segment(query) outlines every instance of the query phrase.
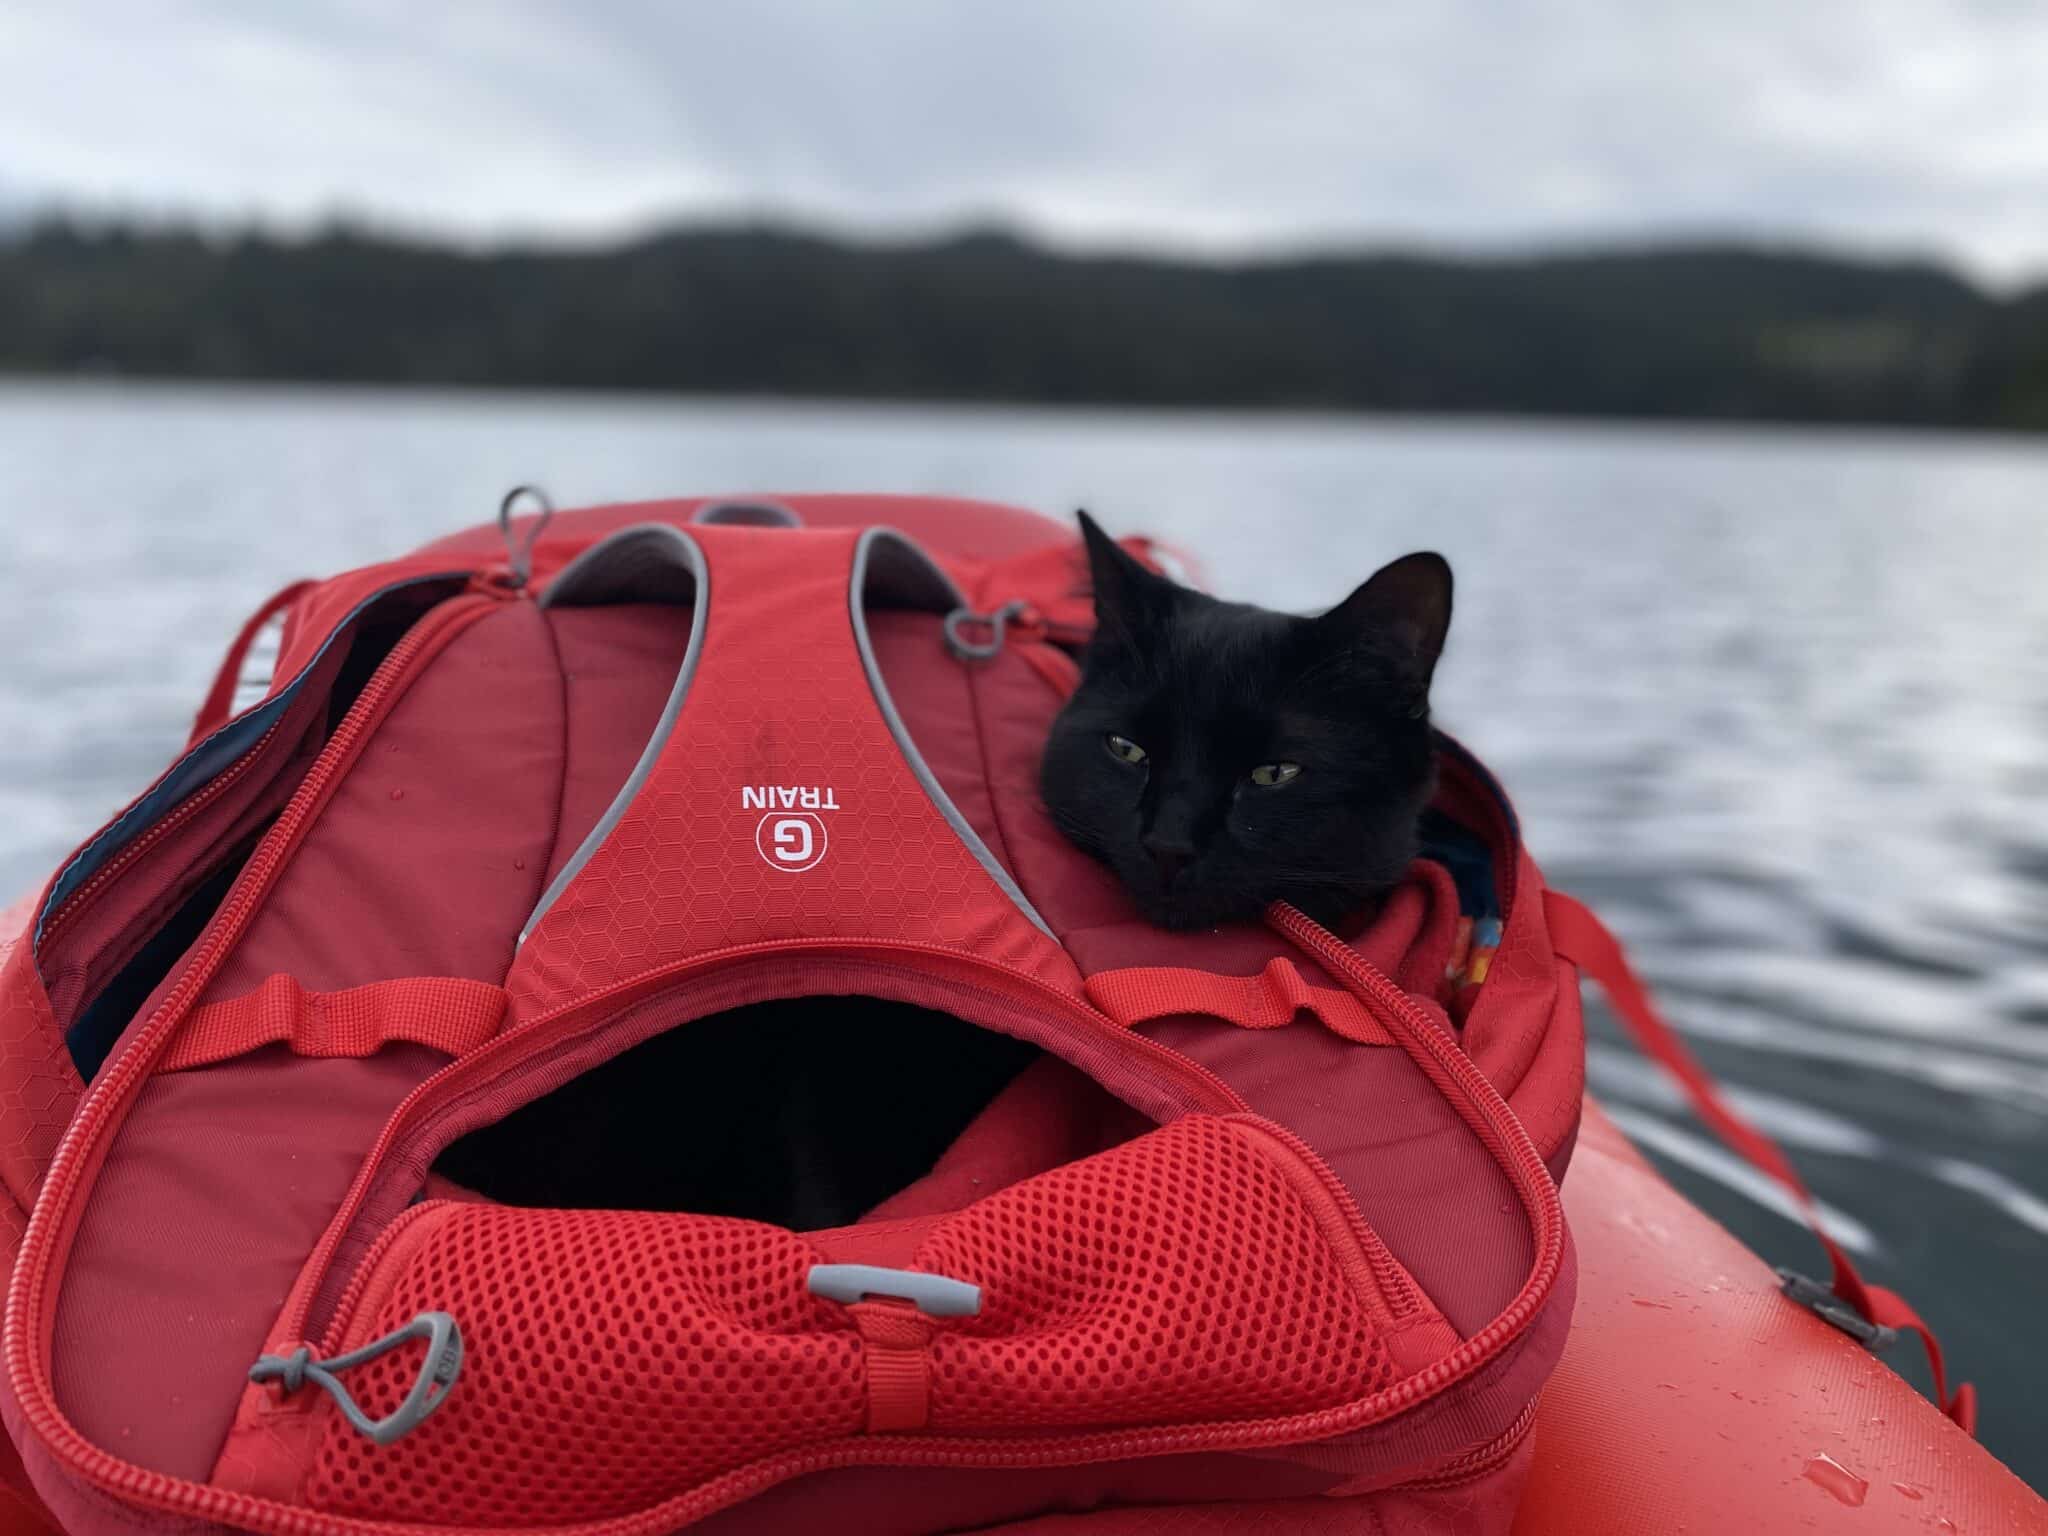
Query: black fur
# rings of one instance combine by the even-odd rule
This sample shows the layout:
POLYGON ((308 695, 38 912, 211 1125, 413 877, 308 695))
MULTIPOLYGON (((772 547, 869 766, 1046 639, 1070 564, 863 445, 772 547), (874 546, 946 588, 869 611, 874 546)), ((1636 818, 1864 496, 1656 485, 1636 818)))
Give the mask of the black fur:
POLYGON ((1182 930, 1252 917, 1277 898, 1332 923, 1395 883, 1415 851, 1417 819, 1435 784, 1427 689, 1451 618, 1451 570, 1438 554, 1412 554, 1385 567, 1324 616, 1303 618, 1210 598, 1151 572, 1081 513, 1099 620, 1080 686, 1054 724, 1041 764, 1041 794, 1060 828, 1078 846, 1111 866, 1150 920, 1182 930), (1270 787, 1252 782, 1253 770, 1275 762, 1299 765, 1297 777, 1270 787), (1143 763, 1121 761, 1105 742, 1113 734, 1135 743, 1148 755, 1143 763))

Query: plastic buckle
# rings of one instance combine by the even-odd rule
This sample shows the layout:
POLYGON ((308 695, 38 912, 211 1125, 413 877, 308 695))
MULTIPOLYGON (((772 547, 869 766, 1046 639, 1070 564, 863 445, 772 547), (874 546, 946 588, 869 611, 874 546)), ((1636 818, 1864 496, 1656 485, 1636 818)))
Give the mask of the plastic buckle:
POLYGON ((1826 1285, 1787 1267, 1778 1267, 1775 1271, 1780 1280, 1783 1294, 1841 1331, 1856 1339, 1874 1352, 1881 1351, 1897 1340, 1897 1330, 1865 1319, 1826 1285))

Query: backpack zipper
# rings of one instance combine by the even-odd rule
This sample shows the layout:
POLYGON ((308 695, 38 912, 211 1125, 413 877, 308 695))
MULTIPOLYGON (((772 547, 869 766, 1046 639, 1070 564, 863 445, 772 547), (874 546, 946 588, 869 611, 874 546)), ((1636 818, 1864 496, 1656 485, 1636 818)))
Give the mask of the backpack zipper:
MULTIPOLYGON (((53 911, 43 915, 33 929, 38 953, 98 889, 221 795, 253 765, 289 717, 287 709, 236 760, 124 846, 53 911)), ((217 736, 232 720, 224 720, 207 733, 189 742, 172 768, 158 778, 159 784, 200 746, 217 736)), ((362 607, 404 588, 437 579, 431 575, 396 583, 373 594, 362 607)), ((317 653, 287 686, 295 685, 309 675, 319 659, 317 653)), ((154 784, 120 813, 122 817, 148 797, 158 785, 154 784)), ((462 572, 447 572, 440 578, 451 582, 462 577, 462 572)), ((472 577, 469 590, 489 590, 472 577)), ((356 618, 360 606, 344 623, 356 618)))
POLYGON ((1307 1188, 1295 1180, 1295 1191, 1314 1209, 1326 1234, 1343 1233, 1357 1241, 1360 1251, 1357 1256, 1370 1271, 1370 1284, 1378 1293, 1390 1320, 1396 1324, 1423 1309, 1423 1298, 1411 1277, 1367 1220, 1356 1199, 1325 1160, 1315 1154, 1305 1141, 1275 1121, 1239 1117, 1238 1124, 1276 1144, 1279 1150, 1309 1174, 1314 1183, 1307 1188))
POLYGON ((1461 1487, 1487 1478, 1511 1461, 1534 1427, 1540 1399, 1532 1398, 1506 1430, 1485 1444, 1465 1453, 1431 1474, 1394 1485, 1402 1490, 1439 1491, 1461 1487))
MULTIPOLYGON (((789 1479, 839 1467, 877 1464, 910 1467, 1017 1468, 1296 1443, 1339 1436, 1402 1413, 1484 1366, 1517 1338, 1548 1293, 1558 1265, 1551 1243, 1539 1238, 1537 1267, 1509 1310, 1440 1363, 1357 1402, 1276 1419, 1238 1423, 1112 1430, 999 1442, 974 1437, 906 1436, 879 1442, 869 1436, 765 1459, 648 1509, 579 1526, 579 1536, 660 1536, 789 1479)), ((5 1342, 9 1367, 28 1420, 46 1449, 72 1472, 101 1489, 148 1507, 209 1518, 278 1536, 446 1536, 446 1528, 336 1516, 184 1480, 124 1462, 88 1442, 60 1416, 21 1322, 26 1306, 41 1306, 50 1218, 40 1206, 16 1272, 5 1342)), ((57 1164, 75 1184, 84 1114, 59 1149, 57 1164)), ((1055 989, 1017 972, 1019 984, 1078 1008, 1055 989)), ((1418 1011, 1403 1021, 1402 1037, 1413 1040, 1412 1025, 1435 1031, 1418 1011)), ((956 963, 962 956, 939 946, 913 945, 900 948, 937 952, 956 963)), ((91 1108, 103 1116, 110 1096, 97 1095, 91 1108)), ((130 1048, 121 1061, 122 1076, 132 1075, 130 1048)), ((1486 1103, 1474 1102, 1474 1115, 1490 1119, 1486 1103)), ((1459 1475, 1480 1476, 1479 1472, 1459 1463, 1459 1475)), ((806 947, 787 943, 752 949, 806 947)), ((1426 1044, 1412 1054, 1438 1053, 1426 1044)))
POLYGON ((57 1407, 46 1361, 38 1357, 38 1341, 47 1339, 55 1297, 49 1285, 53 1246, 73 1225, 69 1211, 80 1186, 98 1166, 99 1132, 131 1102, 192 1004, 207 985, 333 790, 409 683, 414 668, 504 599, 475 592, 449 598, 417 619, 380 663, 231 887, 179 977, 151 1018, 98 1076, 55 1150, 40 1198, 24 1232, 10 1281, 0 1350, 26 1421, 49 1452, 94 1485, 165 1509, 221 1513, 212 1490, 123 1462, 84 1439, 57 1407))
POLYGON ((1289 905, 1277 902, 1267 913, 1267 923, 1307 953, 1374 1012, 1476 1134, 1514 1185, 1536 1240, 1533 1271, 1509 1306, 1461 1347, 1411 1380, 1441 1376, 1444 1385, 1476 1370, 1523 1331, 1544 1305, 1563 1264, 1564 1220, 1559 1191, 1525 1127, 1465 1051, 1398 986, 1329 931, 1289 905))
POLYGON ((241 757, 128 843, 46 917, 36 944, 38 955, 59 936, 71 919, 91 901, 94 895, 141 857, 219 798, 249 771, 281 728, 285 718, 281 715, 241 757))

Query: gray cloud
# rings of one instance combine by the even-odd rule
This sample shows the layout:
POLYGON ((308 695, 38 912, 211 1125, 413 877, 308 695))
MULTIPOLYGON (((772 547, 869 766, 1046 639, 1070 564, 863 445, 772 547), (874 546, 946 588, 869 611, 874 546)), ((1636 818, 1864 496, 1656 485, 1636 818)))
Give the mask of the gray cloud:
POLYGON ((722 6, 654 0, 302 0, 80 0, 0 13, 0 189, 15 200, 300 223, 341 210, 460 235, 610 235, 674 216, 752 210, 806 213, 873 228, 1006 216, 1070 242, 1168 242, 1228 251, 1340 239, 1495 245, 1708 232, 1779 234, 1949 255, 1999 279, 2048 269, 2048 9, 2026 0, 1735 0, 1679 7, 1620 0, 1302 0, 1288 5, 1169 0, 981 6, 949 0, 786 0, 722 6))

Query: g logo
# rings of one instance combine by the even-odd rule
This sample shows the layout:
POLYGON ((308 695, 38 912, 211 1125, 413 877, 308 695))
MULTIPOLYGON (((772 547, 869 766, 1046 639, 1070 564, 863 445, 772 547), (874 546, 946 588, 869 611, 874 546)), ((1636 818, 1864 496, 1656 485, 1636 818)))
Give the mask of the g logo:
POLYGON ((774 812, 762 817, 757 825, 755 839, 758 852, 771 867, 788 872, 799 872, 814 867, 825 855, 827 844, 826 826, 817 815, 806 812, 774 812))

